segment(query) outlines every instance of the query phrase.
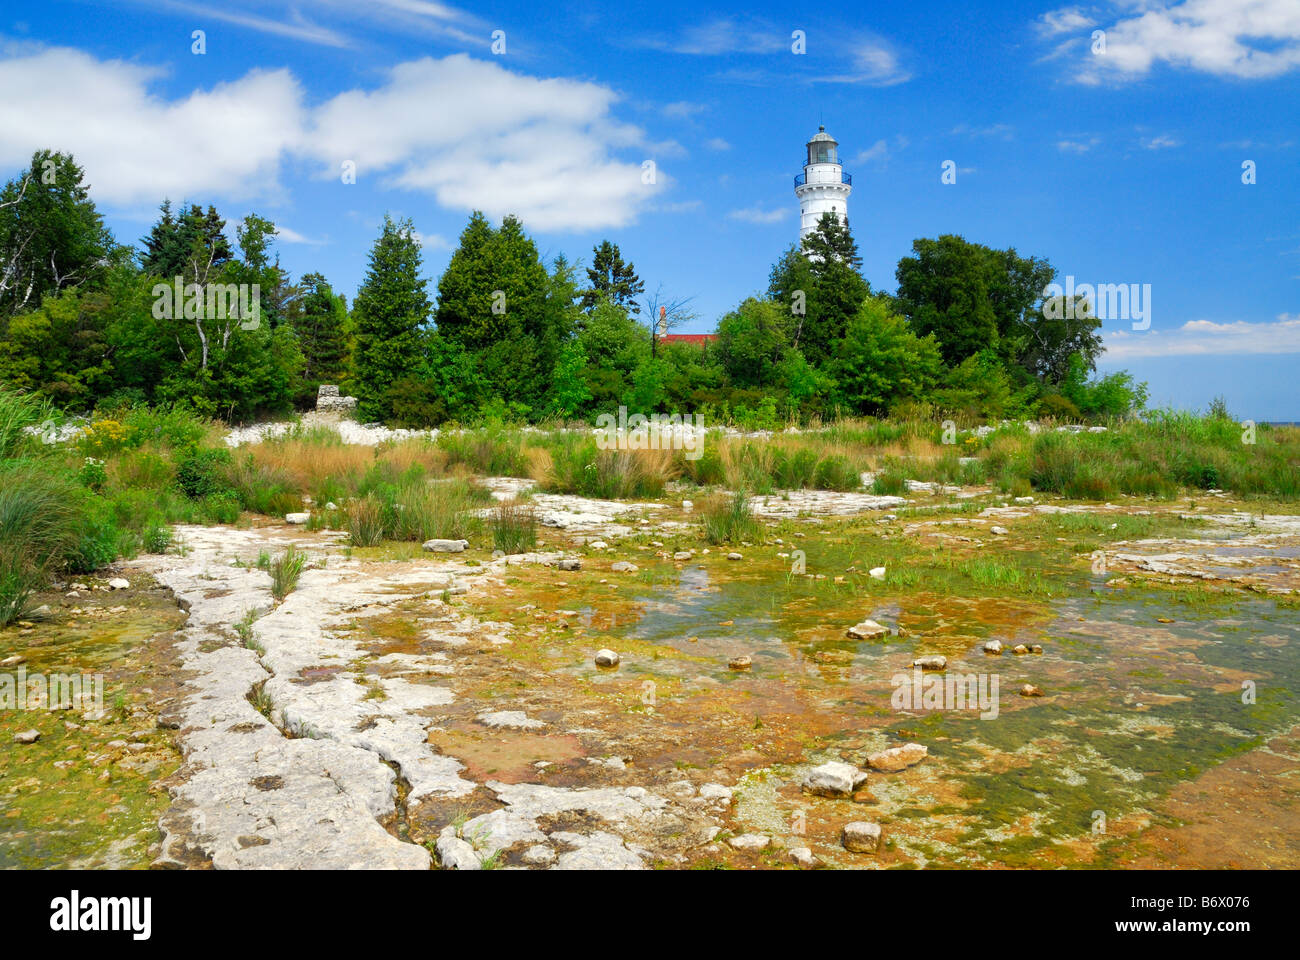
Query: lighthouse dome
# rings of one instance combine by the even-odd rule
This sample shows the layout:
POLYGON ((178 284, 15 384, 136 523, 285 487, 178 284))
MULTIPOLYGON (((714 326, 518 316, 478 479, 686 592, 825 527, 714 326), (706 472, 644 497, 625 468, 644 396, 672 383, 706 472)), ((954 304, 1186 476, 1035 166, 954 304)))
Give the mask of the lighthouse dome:
POLYGON ((818 133, 813 136, 807 143, 807 159, 805 165, 816 163, 838 163, 837 142, 833 137, 825 132, 825 127, 821 126, 818 133))

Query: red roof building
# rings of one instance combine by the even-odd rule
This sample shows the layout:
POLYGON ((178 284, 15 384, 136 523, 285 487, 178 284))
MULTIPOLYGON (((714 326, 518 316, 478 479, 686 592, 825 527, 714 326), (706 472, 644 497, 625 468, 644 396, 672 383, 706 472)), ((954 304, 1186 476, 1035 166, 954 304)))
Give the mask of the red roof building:
POLYGON ((717 340, 717 334, 667 334, 659 336, 659 341, 666 343, 679 343, 690 344, 699 347, 703 347, 717 340))

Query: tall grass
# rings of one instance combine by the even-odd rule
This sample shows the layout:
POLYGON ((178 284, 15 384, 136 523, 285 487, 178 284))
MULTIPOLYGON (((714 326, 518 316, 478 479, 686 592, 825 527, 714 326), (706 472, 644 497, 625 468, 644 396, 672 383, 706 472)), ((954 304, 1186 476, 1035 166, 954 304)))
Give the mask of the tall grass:
POLYGON ((86 495, 66 479, 32 462, 11 461, 0 469, 0 627, 20 618, 27 612, 30 598, 46 581, 51 571, 65 565, 85 539, 83 503, 86 495))
POLYGON ((516 503, 501 503, 491 510, 490 518, 494 548, 508 554, 524 553, 536 548, 536 514, 532 507, 516 503))
POLYGON ((274 598, 279 601, 284 600, 297 586, 301 575, 307 563, 307 554, 291 544, 283 554, 271 561, 269 568, 272 584, 271 591, 274 598))
POLYGON ((728 496, 715 496, 705 503, 700 512, 700 520, 703 537, 711 544, 758 542, 764 537, 764 527, 751 511, 748 497, 744 491, 737 491, 728 496))
POLYGON ((654 498, 663 495, 665 484, 677 474, 674 452, 669 450, 600 449, 594 438, 577 434, 561 434, 549 448, 550 464, 539 484, 543 489, 554 492, 606 499, 654 498))

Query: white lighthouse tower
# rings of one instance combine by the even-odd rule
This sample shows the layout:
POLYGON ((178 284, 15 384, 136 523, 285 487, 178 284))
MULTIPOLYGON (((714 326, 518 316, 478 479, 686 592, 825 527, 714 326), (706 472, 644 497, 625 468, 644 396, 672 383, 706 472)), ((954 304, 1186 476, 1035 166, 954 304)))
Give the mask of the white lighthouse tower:
POLYGON ((819 132, 808 141, 804 172, 795 178, 795 194, 800 204, 800 241, 814 231, 823 214, 834 213, 843 223, 847 223, 847 200, 852 188, 851 175, 844 172, 838 156, 838 142, 826 132, 824 126, 819 126, 819 132))

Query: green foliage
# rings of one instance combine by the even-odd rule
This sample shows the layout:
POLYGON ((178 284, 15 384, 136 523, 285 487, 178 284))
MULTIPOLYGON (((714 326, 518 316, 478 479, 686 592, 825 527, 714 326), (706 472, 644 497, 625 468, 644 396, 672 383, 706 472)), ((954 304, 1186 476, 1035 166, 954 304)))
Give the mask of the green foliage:
POLYGON ((84 171, 69 154, 44 150, 34 152, 29 168, 0 189, 0 321, 23 311, 38 307, 46 297, 71 286, 93 284, 108 263, 121 259, 121 252, 106 229, 84 182, 84 171))
POLYGON ((703 535, 706 541, 713 545, 761 542, 764 536, 764 526, 753 516, 746 493, 738 490, 729 496, 715 498, 704 505, 700 512, 700 521, 703 535))
POLYGON ((644 283, 637 277, 633 264, 624 262, 618 245, 608 240, 604 240, 593 249, 593 263, 586 271, 590 285, 582 294, 581 305, 584 310, 591 310, 602 301, 607 301, 623 308, 633 314, 639 313, 640 309, 636 298, 644 292, 644 283))
POLYGON ((886 299, 873 297, 867 299, 849 325, 845 337, 836 343, 834 356, 829 368, 838 386, 838 397, 846 410, 856 413, 880 414, 899 401, 926 397, 935 387, 941 374, 942 362, 938 345, 933 336, 916 337, 903 318, 892 313, 886 299))
POLYGON ((221 448, 195 450, 181 460, 177 466, 176 481, 180 490, 192 499, 201 499, 232 491, 228 474, 234 460, 229 450, 221 448))
POLYGON ((493 509, 490 517, 494 549, 508 554, 517 554, 535 549, 537 540, 536 535, 536 513, 531 507, 514 503, 502 503, 493 509))
POLYGON ((297 586, 308 559, 306 553, 290 545, 285 552, 271 562, 269 571, 272 583, 271 590, 273 597, 278 601, 283 601, 297 586))
POLYGON ((422 257, 411 220, 395 222, 386 214, 380 235, 370 253, 368 271, 354 303, 356 334, 355 378, 359 412, 363 419, 387 419, 391 414, 388 392, 395 382, 418 372, 421 368, 430 306, 426 290, 426 280, 421 277, 422 257))

